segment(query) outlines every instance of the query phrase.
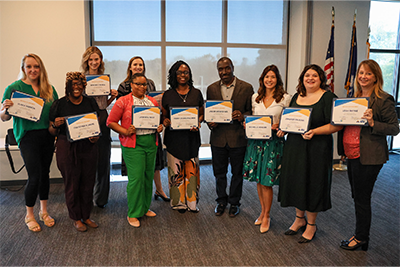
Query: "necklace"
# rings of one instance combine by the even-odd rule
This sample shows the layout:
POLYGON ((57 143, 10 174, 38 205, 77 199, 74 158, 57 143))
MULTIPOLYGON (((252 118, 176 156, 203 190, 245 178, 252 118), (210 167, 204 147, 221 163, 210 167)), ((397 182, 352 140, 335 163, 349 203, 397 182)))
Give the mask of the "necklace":
POLYGON ((188 93, 183 96, 185 97, 182 97, 182 95, 178 93, 179 97, 184 101, 182 102, 186 102, 187 96, 188 98, 188 93))

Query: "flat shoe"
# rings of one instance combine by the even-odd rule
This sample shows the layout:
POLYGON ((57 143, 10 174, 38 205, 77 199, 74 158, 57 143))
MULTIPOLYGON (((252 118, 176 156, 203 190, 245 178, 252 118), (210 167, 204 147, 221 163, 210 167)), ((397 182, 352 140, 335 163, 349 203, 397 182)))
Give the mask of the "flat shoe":
POLYGON ((49 227, 53 227, 55 225, 55 221, 47 212, 45 213, 41 213, 43 212, 39 211, 39 215, 40 221, 43 221, 46 226, 49 227))
POLYGON ((25 223, 30 231, 35 232, 40 232, 41 230, 41 229, 39 225, 35 219, 36 218, 29 218, 25 217, 25 223))
POLYGON ((145 215, 145 216, 150 217, 155 217, 156 215, 156 213, 150 210, 148 210, 145 215))
POLYGON ((254 223, 255 226, 261 225, 262 224, 262 220, 257 219, 254 223))
MULTIPOLYGON (((310 238, 312 239, 308 239, 303 236, 302 235, 298 242, 299 243, 307 243, 311 242, 314 237, 315 237, 317 231, 317 227, 312 237, 310 238)), ((312 226, 316 226, 316 224, 312 224, 308 223, 307 224, 312 226)))
POLYGON ((82 224, 83 225, 79 226, 77 221, 75 221, 73 225, 74 225, 75 229, 80 232, 85 232, 87 231, 87 227, 86 226, 82 224))
POLYGON ((87 221, 83 221, 83 223, 92 228, 98 228, 98 224, 92 220, 90 219, 85 220, 87 221))
POLYGON ((140 221, 136 218, 131 218, 127 217, 128 223, 132 226, 136 228, 140 227, 140 221), (133 220, 132 222, 129 220, 133 220))

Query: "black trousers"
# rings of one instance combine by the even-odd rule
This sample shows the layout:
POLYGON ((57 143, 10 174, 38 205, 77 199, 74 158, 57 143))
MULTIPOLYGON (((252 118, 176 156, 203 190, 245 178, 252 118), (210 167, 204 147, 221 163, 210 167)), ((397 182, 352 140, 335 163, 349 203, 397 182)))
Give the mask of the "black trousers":
POLYGON ((371 223, 371 197, 374 185, 378 175, 383 165, 384 164, 376 165, 362 165, 359 158, 355 159, 348 159, 348 175, 355 207, 356 225, 355 238, 360 241, 369 241, 369 235, 371 223))
POLYGON ((102 118, 100 126, 101 132, 102 134, 97 142, 98 149, 96 178, 93 195, 93 199, 95 204, 99 206, 105 206, 108 202, 110 187, 110 166, 111 148, 111 144, 110 129, 106 125, 106 120, 108 115, 106 110, 102 110, 100 115, 102 118))
POLYGON ((240 200, 242 195, 243 179, 242 173, 244 157, 245 156, 246 146, 242 147, 234 148, 230 148, 227 144, 225 147, 221 147, 211 146, 212 154, 212 162, 214 175, 216 179, 216 191, 218 196, 216 200, 218 204, 228 205, 228 203, 232 205, 240 205, 240 200), (232 175, 230 186, 229 195, 226 193, 227 181, 227 175, 229 162, 230 162, 232 175))
POLYGON ((48 129, 44 129, 40 130, 33 130, 26 132, 26 133, 21 140, 19 146, 20 152, 25 164, 28 175, 28 179, 24 193, 25 195, 25 203, 29 208, 34 206, 39 193, 39 200, 48 200, 49 188, 49 173, 54 151, 54 142, 55 138, 48 131, 48 129))

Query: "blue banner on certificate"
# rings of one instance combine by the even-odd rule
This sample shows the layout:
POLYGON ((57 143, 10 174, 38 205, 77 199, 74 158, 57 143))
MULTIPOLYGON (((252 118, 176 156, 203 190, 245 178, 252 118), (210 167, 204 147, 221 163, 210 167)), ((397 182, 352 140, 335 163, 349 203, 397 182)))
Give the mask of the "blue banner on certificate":
POLYGON ((91 96, 96 96, 109 95, 111 90, 110 75, 106 74, 102 74, 104 75, 86 75, 87 85, 85 91, 86 95, 91 96))
POLYGON ((332 108, 332 117, 331 124, 336 125, 357 125, 362 126, 368 124, 366 119, 361 118, 366 110, 368 109, 369 102, 369 98, 334 98, 332 108))
POLYGON ((170 113, 171 129, 174 130, 192 129, 193 127, 197 127, 199 126, 198 115, 198 107, 175 107, 177 108, 171 107, 170 109, 170 113))
POLYGON ((301 134, 307 132, 309 127, 310 117, 312 110, 312 108, 284 108, 282 112, 281 118, 280 120, 279 129, 285 132, 293 133, 297 133, 301 134))
POLYGON ((272 136, 272 116, 247 116, 246 114, 245 119, 245 128, 246 138, 251 139, 270 139, 272 136))
POLYGON ((132 124, 135 128, 140 129, 157 129, 157 128, 160 124, 160 109, 159 107, 151 106, 132 106, 132 124))
POLYGON ((18 91, 14 91, 11 96, 11 100, 14 105, 7 109, 7 114, 17 117, 25 119, 36 122, 40 120, 40 118, 43 108, 45 102, 43 98, 38 97, 34 96, 18 91))
POLYGON ((96 136, 99 136, 101 132, 100 129, 96 113, 88 113, 84 114, 75 116, 66 117, 67 135, 69 141, 71 142, 96 136))
POLYGON ((205 103, 204 117, 206 122, 225 123, 232 123, 233 102, 232 100, 224 101, 207 100, 205 103))

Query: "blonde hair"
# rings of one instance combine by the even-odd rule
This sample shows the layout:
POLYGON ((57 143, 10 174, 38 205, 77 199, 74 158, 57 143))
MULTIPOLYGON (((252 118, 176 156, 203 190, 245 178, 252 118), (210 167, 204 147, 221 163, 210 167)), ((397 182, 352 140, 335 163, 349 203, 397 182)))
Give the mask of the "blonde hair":
POLYGON ((104 74, 105 67, 103 59, 103 55, 99 48, 98 48, 94 46, 91 46, 87 48, 82 57, 81 69, 86 75, 89 71, 89 68, 88 63, 90 56, 95 53, 100 57, 101 61, 97 71, 98 71, 98 74, 104 74))
POLYGON ((133 74, 132 73, 131 68, 132 62, 136 59, 140 59, 142 61, 143 65, 143 73, 145 76, 145 64, 143 58, 139 56, 134 56, 136 57, 132 57, 129 62, 127 70, 127 76, 123 82, 127 82, 131 80, 133 74))
POLYGON ((355 97, 359 97, 362 96, 362 88, 360 84, 359 85, 358 77, 361 66, 368 66, 374 75, 376 79, 373 90, 374 94, 379 98, 381 98, 380 94, 384 92, 383 87, 383 77, 381 69, 378 63, 372 59, 368 59, 361 62, 358 67, 356 77, 356 89, 355 97))
POLYGON ((39 77, 39 89, 40 97, 44 98, 47 102, 50 102, 54 100, 53 95, 53 89, 48 79, 48 75, 42 60, 41 59, 38 55, 31 53, 29 53, 22 58, 21 65, 22 80, 26 80, 27 76, 24 69, 25 65, 25 61, 27 57, 35 59, 39 65, 40 70, 39 77))

